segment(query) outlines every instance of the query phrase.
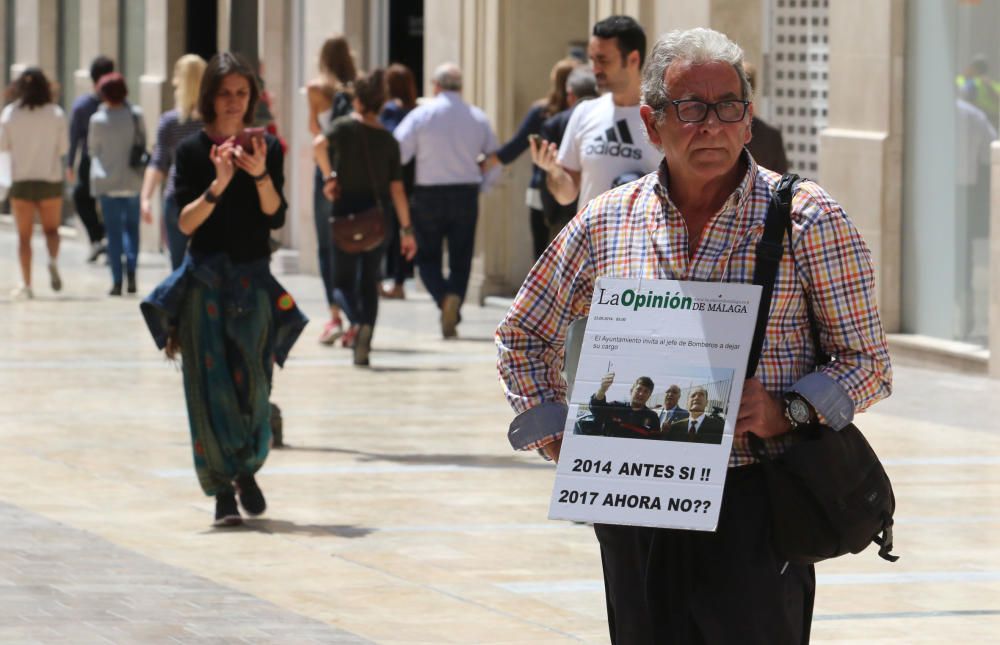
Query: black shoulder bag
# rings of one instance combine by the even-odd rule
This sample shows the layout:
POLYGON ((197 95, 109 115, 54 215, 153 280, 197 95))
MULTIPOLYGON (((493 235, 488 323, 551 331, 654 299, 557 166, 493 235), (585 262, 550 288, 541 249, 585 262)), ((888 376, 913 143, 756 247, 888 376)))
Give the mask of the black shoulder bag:
POLYGON ((134 125, 133 140, 129 153, 129 166, 136 170, 143 170, 148 164, 150 157, 145 144, 145 134, 144 129, 130 103, 126 105, 134 125))
MULTIPOLYGON (((860 431, 852 424, 839 431, 818 424, 793 430, 802 437, 777 458, 767 456, 762 439, 748 433, 750 449, 763 467, 770 499, 773 547, 781 557, 795 564, 809 564, 850 553, 861 553, 872 541, 881 547, 877 555, 893 563, 899 558, 891 554, 893 517, 895 502, 891 484, 880 461, 860 431)), ((772 196, 762 238, 757 247, 754 283, 762 286, 761 302, 746 377, 754 376, 761 353, 776 275, 784 249, 784 235, 786 230, 794 264, 791 221, 791 201, 800 178, 795 174, 785 174, 772 196)), ((820 349, 816 323, 810 304, 807 309, 818 367, 834 360, 820 349)))

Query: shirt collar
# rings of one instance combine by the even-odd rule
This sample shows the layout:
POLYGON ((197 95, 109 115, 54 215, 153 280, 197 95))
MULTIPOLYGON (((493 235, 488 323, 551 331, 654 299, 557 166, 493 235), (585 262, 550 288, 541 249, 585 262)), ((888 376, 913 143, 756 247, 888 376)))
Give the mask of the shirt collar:
MULTIPOLYGON (((757 164, 747 150, 743 148, 740 159, 746 162, 747 170, 737 186, 724 205, 723 209, 736 204, 742 207, 752 194, 754 185, 754 179, 757 174, 757 164)), ((657 180, 654 186, 657 196, 665 200, 669 200, 669 173, 667 161, 665 156, 661 161, 657 171, 657 180)))

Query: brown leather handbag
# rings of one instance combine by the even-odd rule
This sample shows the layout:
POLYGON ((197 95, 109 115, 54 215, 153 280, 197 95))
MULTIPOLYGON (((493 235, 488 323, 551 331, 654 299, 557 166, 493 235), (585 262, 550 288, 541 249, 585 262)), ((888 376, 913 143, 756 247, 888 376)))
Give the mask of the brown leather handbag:
POLYGON ((358 212, 340 216, 336 216, 331 219, 332 239, 337 248, 347 253, 357 254, 373 250, 382 245, 386 237, 386 226, 385 217, 372 169, 367 137, 364 124, 360 124, 364 143, 364 152, 369 175, 375 200, 375 205, 367 209, 358 212))

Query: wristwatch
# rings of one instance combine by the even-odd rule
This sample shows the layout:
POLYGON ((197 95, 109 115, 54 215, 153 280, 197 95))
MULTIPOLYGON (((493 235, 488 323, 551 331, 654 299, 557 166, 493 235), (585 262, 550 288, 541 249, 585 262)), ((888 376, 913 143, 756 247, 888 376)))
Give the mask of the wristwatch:
POLYGON ((400 227, 400 236, 408 236, 413 235, 414 231, 412 225, 410 226, 400 227))
POLYGON ((812 405, 803 397, 794 391, 790 391, 785 393, 783 397, 784 403, 784 414, 794 428, 801 426, 810 425, 818 421, 818 417, 812 405))
POLYGON ((217 204, 219 197, 211 192, 211 188, 207 188, 204 193, 203 196, 206 202, 210 204, 217 204))

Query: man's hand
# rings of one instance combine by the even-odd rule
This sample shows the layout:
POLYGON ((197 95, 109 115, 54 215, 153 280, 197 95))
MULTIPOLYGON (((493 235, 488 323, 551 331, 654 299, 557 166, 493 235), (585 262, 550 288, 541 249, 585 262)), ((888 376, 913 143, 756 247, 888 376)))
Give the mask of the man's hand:
POLYGON ((595 398, 600 399, 604 399, 607 392, 613 383, 615 376, 615 372, 610 372, 602 378, 598 391, 595 394, 595 398))
POLYGON ((412 260, 416 255, 418 250, 417 243, 414 236, 412 234, 408 235, 402 235, 400 238, 400 254, 408 261, 412 260))
POLYGON ((541 448, 540 449, 545 458, 558 464, 561 448, 562 438, 559 438, 541 448))
POLYGON ((785 417, 782 403, 769 394, 757 378, 752 378, 745 381, 735 431, 738 436, 749 431, 762 438, 774 437, 792 430, 791 422, 785 417))
POLYGON ((482 161, 479 162, 479 166, 482 174, 485 174, 501 163, 496 153, 490 153, 484 157, 482 161))
POLYGON ((529 141, 532 162, 547 173, 552 173, 562 169, 557 160, 559 149, 557 145, 540 138, 531 138, 529 141))
POLYGON ((75 183, 75 173, 72 167, 67 167, 66 172, 67 182, 71 184, 75 183))

